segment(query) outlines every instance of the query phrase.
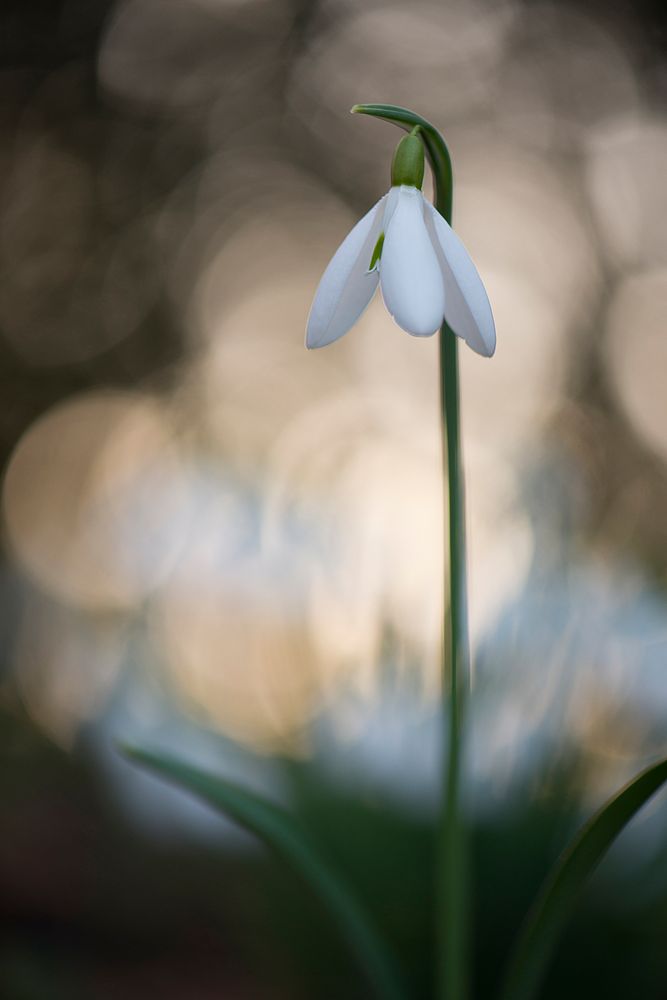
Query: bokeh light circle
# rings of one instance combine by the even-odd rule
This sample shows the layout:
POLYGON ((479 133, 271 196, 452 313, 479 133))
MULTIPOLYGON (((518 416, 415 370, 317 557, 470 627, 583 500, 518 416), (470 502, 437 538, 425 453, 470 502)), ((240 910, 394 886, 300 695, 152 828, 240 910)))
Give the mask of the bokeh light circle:
POLYGON ((667 460, 667 394, 665 390, 665 373, 667 369, 667 338, 665 334, 665 318, 667 314, 667 269, 662 268, 629 277, 621 283, 612 300, 608 318, 608 351, 606 355, 606 365, 612 387, 628 419, 642 440, 667 460))
POLYGON ((182 542, 185 495, 178 454, 164 408, 156 399, 138 393, 100 392, 81 395, 51 409, 35 422, 20 439, 11 458, 4 481, 2 503, 6 532, 17 561, 46 591, 65 602, 91 609, 127 609, 137 605, 164 576, 182 542))

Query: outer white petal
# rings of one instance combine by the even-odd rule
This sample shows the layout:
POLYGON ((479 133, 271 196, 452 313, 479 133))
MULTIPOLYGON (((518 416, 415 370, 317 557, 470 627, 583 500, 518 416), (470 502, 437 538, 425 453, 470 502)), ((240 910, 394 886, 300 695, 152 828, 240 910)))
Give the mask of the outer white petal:
POLYGON ((379 278, 376 270, 368 272, 369 263, 383 223, 385 195, 354 227, 337 250, 325 271, 317 289, 307 322, 306 343, 307 348, 318 348, 328 345, 343 336, 355 323, 368 305, 377 287, 379 278))
POLYGON ((425 201, 427 214, 427 225, 432 235, 442 269, 445 287, 445 319, 455 333, 464 339, 469 346, 479 354, 489 357, 493 355, 496 345, 495 326, 490 304, 483 284, 474 264, 462 242, 433 205, 425 201))
POLYGON ((398 190, 395 210, 385 230, 385 238, 380 265, 381 290, 386 307, 398 325, 413 336, 430 336, 442 325, 444 311, 444 288, 440 265, 430 236, 425 225, 423 194, 415 188, 402 185, 398 190))

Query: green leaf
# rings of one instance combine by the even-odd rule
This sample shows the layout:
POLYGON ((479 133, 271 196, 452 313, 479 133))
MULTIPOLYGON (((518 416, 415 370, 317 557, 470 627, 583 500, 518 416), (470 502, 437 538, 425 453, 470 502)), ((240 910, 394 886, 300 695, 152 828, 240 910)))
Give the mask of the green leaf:
POLYGON ((531 1000, 538 990, 562 929, 574 906, 584 882, 593 871, 620 832, 646 802, 667 780, 667 760, 662 760, 643 771, 603 806, 589 821, 559 860, 548 878, 529 915, 514 952, 501 994, 501 1000, 531 1000))
POLYGON ((318 895, 339 927, 342 935, 356 955, 376 993, 383 1000, 407 1000, 407 995, 390 951, 380 937, 371 920, 352 891, 322 857, 316 847, 288 813, 261 797, 223 779, 163 754, 123 745, 120 750, 128 758, 195 795, 258 837, 297 872, 318 895))

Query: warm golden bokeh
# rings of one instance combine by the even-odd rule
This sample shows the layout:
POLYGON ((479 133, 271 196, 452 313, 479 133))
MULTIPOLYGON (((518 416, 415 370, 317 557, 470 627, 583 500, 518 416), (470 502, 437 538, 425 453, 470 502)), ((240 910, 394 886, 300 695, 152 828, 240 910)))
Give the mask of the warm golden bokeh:
MULTIPOLYGON (((518 694, 485 730, 500 769, 550 714, 567 728, 570 672, 582 670, 572 731, 580 742, 589 739, 587 706, 609 705, 615 595, 630 571, 643 579, 634 613, 641 617, 654 580, 623 528, 610 530, 605 489, 626 455, 650 463, 646 489, 658 504, 667 451, 664 385, 667 244, 664 223, 667 122, 643 92, 631 41, 597 18, 554 4, 371 5, 333 2, 294 29, 290 6, 280 0, 127 0, 114 4, 101 35, 95 78, 102 110, 95 117, 85 99, 84 73, 75 65, 47 74, 8 127, 12 148, 5 154, 0 319, 4 347, 37 379, 62 377, 62 387, 41 399, 10 441, 2 497, 8 571, 28 593, 12 659, 18 687, 38 724, 63 741, 105 710, 105 700, 132 668, 121 650, 129 627, 144 635, 152 679, 179 712, 254 747, 305 752, 312 721, 360 702, 371 713, 389 664, 400 677, 414 676, 427 714, 437 690, 442 591, 442 493, 439 459, 436 341, 414 341, 395 328, 377 301, 345 340, 324 352, 305 352, 304 324, 319 275, 351 224, 385 191, 395 135, 387 125, 348 116, 351 103, 375 98, 413 106, 444 129, 456 168, 455 224, 484 276, 498 323, 498 352, 492 362, 462 351, 464 435, 468 480, 472 636, 482 655, 482 688, 518 694), (601 607, 599 627, 579 614, 592 592, 601 607), (618 424, 625 428, 624 452, 613 454, 618 424), (500 639, 496 663, 487 649, 492 634, 500 639)), ((653 661, 629 642, 617 700, 653 661)), ((664 642, 665 611, 659 601, 650 605, 654 647, 664 642)))

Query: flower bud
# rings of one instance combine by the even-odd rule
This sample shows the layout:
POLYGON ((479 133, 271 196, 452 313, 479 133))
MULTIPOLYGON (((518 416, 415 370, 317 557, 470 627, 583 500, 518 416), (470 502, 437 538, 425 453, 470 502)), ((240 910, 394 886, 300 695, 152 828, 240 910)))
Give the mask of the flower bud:
POLYGON ((423 182, 424 172, 424 149, 423 144, 417 133, 418 127, 408 135, 402 138, 397 147, 393 158, 391 172, 391 186, 409 185, 420 190, 423 182))

